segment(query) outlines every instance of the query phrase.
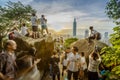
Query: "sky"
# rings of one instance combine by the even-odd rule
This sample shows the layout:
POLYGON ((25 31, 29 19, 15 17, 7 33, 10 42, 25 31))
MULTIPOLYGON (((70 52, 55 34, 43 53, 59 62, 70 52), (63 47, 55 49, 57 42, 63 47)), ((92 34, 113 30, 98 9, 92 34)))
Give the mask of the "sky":
POLYGON ((0 5, 4 6, 6 3, 6 2, 10 1, 14 2, 21 1, 23 4, 28 5, 28 4, 32 6, 33 8, 37 10, 37 15, 39 19, 42 14, 44 14, 46 16, 48 23, 48 27, 49 29, 53 29, 57 31, 59 31, 63 29, 72 29, 73 27, 73 21, 75 17, 77 21, 77 28, 80 29, 88 29, 90 25, 91 26, 95 26, 93 27, 97 30, 102 29, 104 30, 105 28, 105 31, 108 30, 107 32, 112 32, 112 29, 115 25, 107 16, 105 12, 105 8, 106 4, 109 0, 0 0, 0 5))

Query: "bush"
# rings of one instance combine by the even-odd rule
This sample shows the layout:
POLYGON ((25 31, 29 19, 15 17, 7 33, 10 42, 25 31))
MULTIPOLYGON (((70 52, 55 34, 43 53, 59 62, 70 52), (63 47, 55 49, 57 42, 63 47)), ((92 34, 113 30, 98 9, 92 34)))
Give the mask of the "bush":
POLYGON ((66 39, 64 44, 66 48, 67 47, 71 47, 69 46, 74 42, 78 40, 77 38, 70 38, 66 39))
POLYGON ((112 47, 107 47, 103 48, 101 53, 105 53, 102 55, 102 61, 104 65, 110 69, 110 72, 108 78, 109 76, 109 80, 116 80, 120 79, 120 45, 119 47, 120 43, 120 26, 115 27, 113 30, 115 31, 113 32, 115 33, 111 34, 110 38, 111 36, 110 40, 112 44, 112 47))

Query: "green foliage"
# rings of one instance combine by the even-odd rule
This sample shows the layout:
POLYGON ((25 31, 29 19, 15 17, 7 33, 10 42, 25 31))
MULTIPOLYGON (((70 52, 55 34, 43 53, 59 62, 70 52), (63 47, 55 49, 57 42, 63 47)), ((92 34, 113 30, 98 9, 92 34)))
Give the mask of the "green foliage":
POLYGON ((115 31, 113 32, 115 33, 111 34, 110 38, 111 36, 110 40, 113 46, 111 47, 107 47, 103 48, 101 53, 106 53, 102 55, 102 61, 106 67, 107 67, 111 68, 111 72, 109 74, 109 80, 117 79, 116 80, 119 78, 120 78, 120 45, 119 47, 120 43, 120 26, 115 27, 113 30, 115 31))
POLYGON ((27 6, 24 5, 19 1, 15 3, 16 2, 12 2, 10 1, 8 2, 7 3, 6 7, 0 7, 0 11, 2 12, 2 16, 10 19, 13 20, 27 19, 29 15, 29 13, 37 12, 33 9, 32 8, 30 5, 25 5, 27 6))
POLYGON ((113 19, 116 24, 120 24, 120 19, 119 21, 120 17, 120 1, 118 0, 110 0, 107 4, 106 8, 106 12, 109 18, 113 19))
POLYGON ((30 14, 34 12, 37 12, 33 9, 32 8, 30 5, 26 5, 26 6, 21 3, 20 1, 16 2, 10 2, 12 1, 7 2, 7 3, 5 7, 0 6, 0 33, 4 33, 5 30, 5 32, 16 24, 15 22, 19 23, 17 24, 21 26, 21 23, 27 21, 29 21, 30 14))
POLYGON ((78 40, 77 38, 69 38, 65 40, 65 47, 69 47, 72 43, 78 40))

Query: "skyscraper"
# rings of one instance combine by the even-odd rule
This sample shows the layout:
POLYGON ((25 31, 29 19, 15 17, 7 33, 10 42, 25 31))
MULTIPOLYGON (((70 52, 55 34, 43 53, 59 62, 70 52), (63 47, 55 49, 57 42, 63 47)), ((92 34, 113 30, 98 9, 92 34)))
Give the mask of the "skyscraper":
POLYGON ((83 37, 88 38, 89 36, 89 30, 87 28, 85 31, 85 36, 83 37))
POLYGON ((108 45, 110 45, 109 41, 108 32, 106 32, 105 31, 104 36, 103 42, 107 44, 108 45))
POLYGON ((77 25, 76 18, 74 18, 73 27, 73 36, 76 36, 76 29, 77 25))

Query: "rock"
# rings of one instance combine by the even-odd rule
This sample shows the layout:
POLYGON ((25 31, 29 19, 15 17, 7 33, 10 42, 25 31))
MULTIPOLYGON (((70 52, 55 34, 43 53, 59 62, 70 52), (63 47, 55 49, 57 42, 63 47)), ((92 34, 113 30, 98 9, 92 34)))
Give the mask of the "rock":
MULTIPOLYGON (((52 42, 46 42, 44 38, 40 39, 35 39, 24 37, 20 37, 22 38, 16 38, 15 40, 17 44, 17 48, 16 52, 24 51, 23 52, 22 54, 22 52, 17 56, 20 58, 26 55, 31 55, 31 53, 29 53, 29 49, 30 51, 31 47, 35 47, 36 49, 36 54, 34 56, 35 58, 39 58, 40 59, 41 57, 41 61, 37 64, 38 71, 39 70, 41 78, 43 76, 44 72, 49 70, 49 60, 54 49, 54 42, 50 41, 52 42)), ((21 63, 18 65, 20 66, 23 64, 21 63)), ((23 60, 23 62, 28 59, 24 58, 26 60, 23 60)), ((25 78, 24 80, 26 80, 25 78)))
MULTIPOLYGON (((81 39, 71 44, 71 47, 74 46, 78 47, 79 50, 78 53, 84 52, 85 53, 85 57, 88 59, 89 54, 95 49, 95 45, 96 45, 99 51, 104 47, 107 46, 106 44, 100 41, 95 41, 97 42, 92 41, 90 45, 88 45, 88 40, 86 39, 81 39)), ((87 62, 88 62, 88 61, 87 60, 87 62)))

